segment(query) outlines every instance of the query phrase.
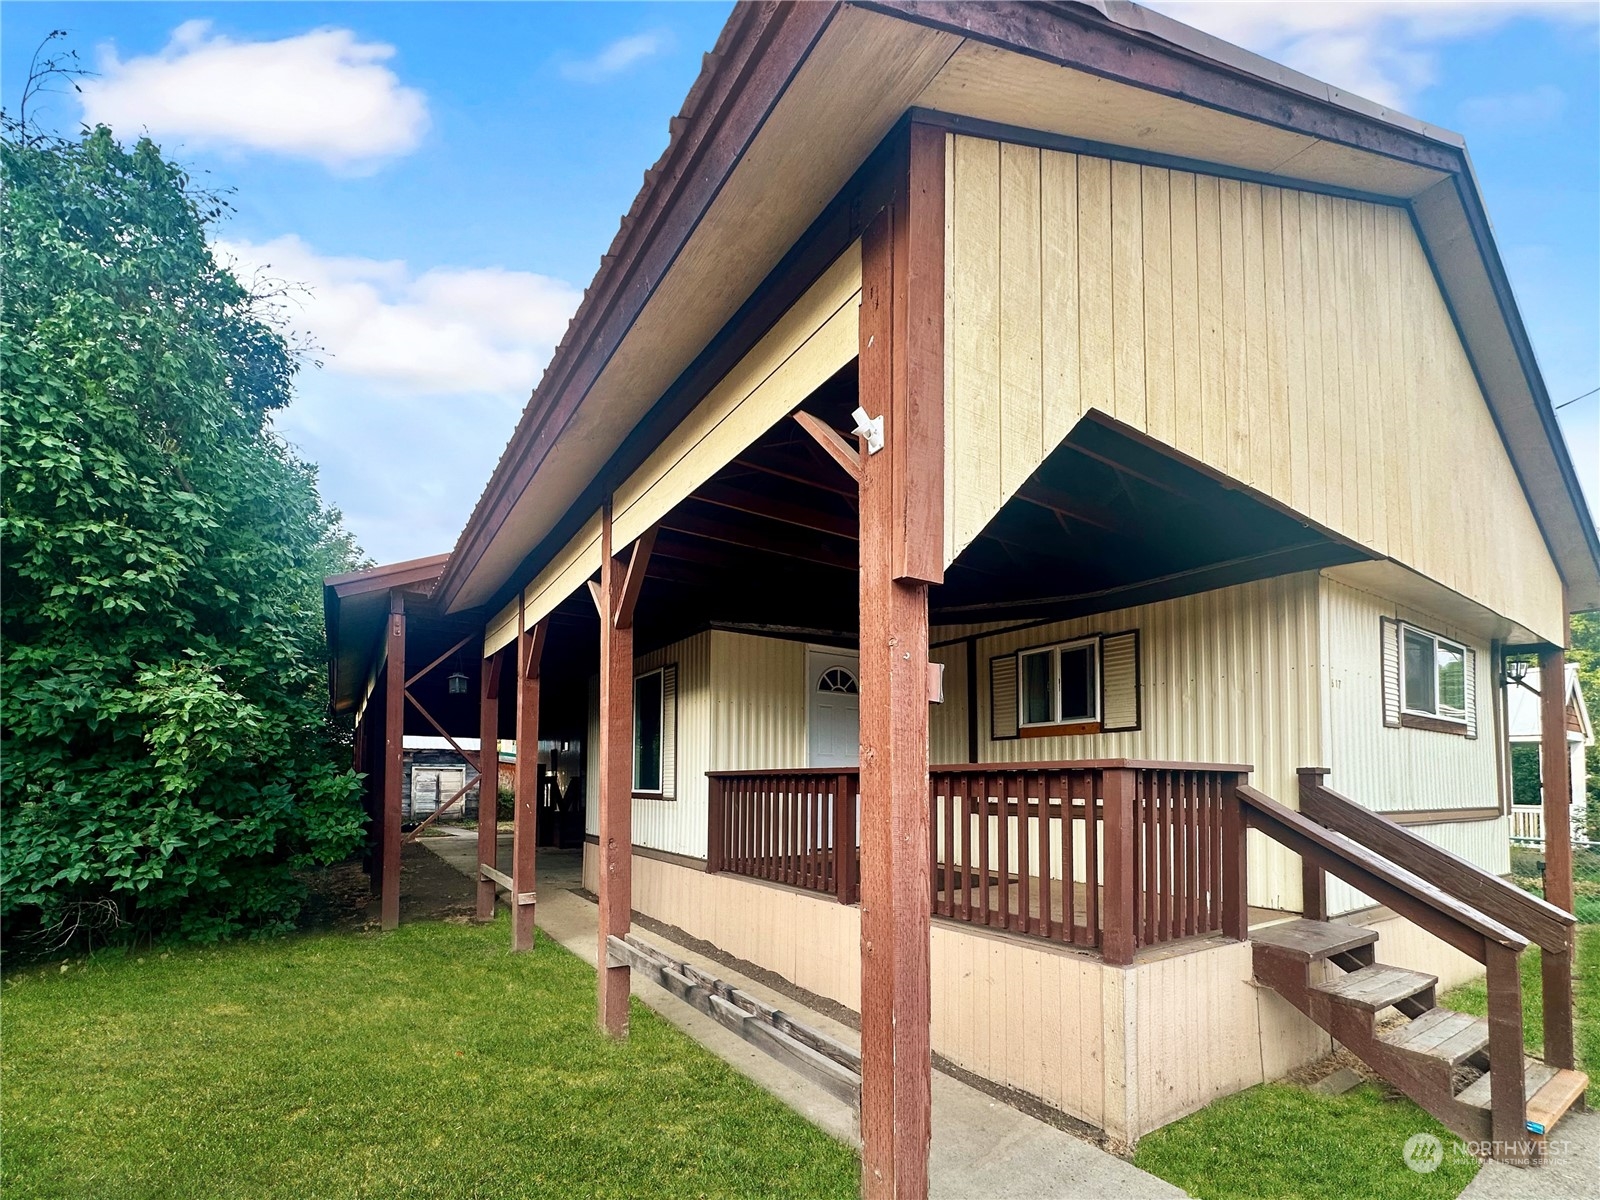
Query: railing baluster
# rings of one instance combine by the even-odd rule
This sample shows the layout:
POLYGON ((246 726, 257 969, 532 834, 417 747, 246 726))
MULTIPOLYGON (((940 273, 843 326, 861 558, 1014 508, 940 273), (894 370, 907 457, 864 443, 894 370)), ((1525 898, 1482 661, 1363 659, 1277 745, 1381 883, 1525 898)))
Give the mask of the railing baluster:
POLYGON ((978 925, 989 925, 989 788, 980 774, 969 774, 966 790, 978 789, 978 925))
MULTIPOLYGON (((1080 940, 1077 932, 1076 915, 1075 823, 1073 813, 1074 799, 1081 789, 1080 777, 1077 773, 1069 772, 1063 775, 1063 820, 1062 849, 1063 908, 1060 935, 1062 941, 1076 942, 1080 940)), ((1086 803, 1086 813, 1092 812, 1092 800, 1086 803)))
POLYGON ((1104 771, 1092 771, 1087 774, 1085 840, 1086 884, 1085 896, 1086 944, 1090 946, 1103 946, 1103 939, 1101 928, 1101 891, 1103 875, 1100 860, 1104 829, 1102 824, 1104 811, 1104 771))
POLYGON ((1041 773, 1038 777, 1038 937, 1047 939, 1054 924, 1054 910, 1057 901, 1050 893, 1050 776, 1041 773))

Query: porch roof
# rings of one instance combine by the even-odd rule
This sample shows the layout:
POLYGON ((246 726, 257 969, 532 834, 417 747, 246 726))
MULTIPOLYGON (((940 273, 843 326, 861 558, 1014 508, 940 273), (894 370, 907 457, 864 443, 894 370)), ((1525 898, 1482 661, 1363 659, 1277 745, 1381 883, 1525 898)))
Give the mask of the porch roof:
POLYGON ((856 3, 737 6, 672 126, 669 144, 629 211, 444 569, 434 598, 446 612, 500 603, 549 560, 715 379, 719 345, 736 313, 755 311, 763 283, 889 131, 910 110, 976 133, 1022 126, 1127 157, 1408 204, 1574 608, 1600 607, 1600 545, 1508 284, 1462 138, 1340 91, 1131 4, 915 4, 902 0, 856 3))

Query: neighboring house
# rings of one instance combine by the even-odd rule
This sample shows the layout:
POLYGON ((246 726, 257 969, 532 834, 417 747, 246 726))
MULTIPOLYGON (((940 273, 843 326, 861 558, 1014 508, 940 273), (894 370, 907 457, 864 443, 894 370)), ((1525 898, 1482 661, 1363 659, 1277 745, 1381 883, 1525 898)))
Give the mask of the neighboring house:
MULTIPOLYGON (((1342 1042, 1450 1126, 1513 1159, 1538 1157, 1524 1122, 1551 1124, 1582 1089, 1570 1046, 1571 919, 1497 880, 1508 868, 1507 655, 1530 652, 1559 671, 1571 612, 1600 606, 1600 551, 1460 140, 1130 5, 738 5, 450 557, 426 583, 391 587, 387 627, 350 626, 366 651, 333 683, 337 703, 394 712, 405 673, 460 628, 481 648, 482 725, 587 746, 586 884, 601 900, 601 1023, 624 1031, 632 909, 861 1013, 864 1186, 873 1195, 925 1187, 929 1053, 1127 1143, 1223 1094, 1281 1075, 1342 1042), (1527 940, 1546 956, 1546 1067, 1522 1062, 1515 959, 1527 940), (1488 967, 1493 1026, 1434 1008, 1435 990, 1488 967), (1373 1011, 1394 1006, 1418 1022, 1380 1034, 1373 1011), (1491 1075, 1462 1091, 1456 1064, 1489 1062, 1491 1075)), ((530 945, 535 896, 531 846, 513 871, 514 945, 530 945)), ((398 856, 383 876, 386 913, 398 915, 398 856)), ((1551 898, 1564 876, 1552 840, 1551 898)))
MULTIPOLYGON (((1570 821, 1574 840, 1586 840, 1587 788, 1586 749, 1594 744, 1594 735, 1589 713, 1583 695, 1576 666, 1567 666, 1565 672, 1564 721, 1568 751, 1570 786, 1570 821)), ((1530 667, 1522 681, 1512 680, 1507 684, 1507 721, 1510 741, 1515 746, 1528 747, 1522 753, 1534 753, 1541 742, 1540 670, 1530 667)), ((1529 803, 1515 803, 1511 811, 1511 836, 1515 839, 1542 843, 1545 839, 1542 796, 1529 803)))

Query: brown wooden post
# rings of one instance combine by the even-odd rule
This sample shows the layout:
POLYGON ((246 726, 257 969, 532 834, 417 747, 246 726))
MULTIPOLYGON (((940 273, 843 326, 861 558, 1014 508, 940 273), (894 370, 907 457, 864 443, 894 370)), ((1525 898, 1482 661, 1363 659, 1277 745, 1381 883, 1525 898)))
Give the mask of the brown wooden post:
POLYGON ((480 869, 477 884, 476 918, 481 921, 493 920, 497 885, 481 873, 482 866, 497 868, 497 819, 499 760, 498 746, 500 654, 494 653, 485 655, 481 664, 480 697, 480 735, 478 794, 477 859, 480 869))
POLYGON ((708 832, 707 873, 721 872, 724 867, 725 808, 724 801, 724 780, 719 777, 710 777, 708 781, 708 832))
POLYGON ((1573 948, 1570 940, 1565 949, 1560 951, 1541 950, 1541 974, 1543 1005, 1543 1033, 1544 1061, 1551 1066, 1563 1069, 1575 1069, 1573 948))
POLYGON ((631 926, 633 737, 633 612, 643 581, 654 536, 653 532, 642 537, 626 560, 613 554, 611 508, 609 499, 603 512, 601 581, 595 595, 600 618, 599 813, 599 917, 597 957, 599 980, 598 1007, 600 1028, 616 1038, 627 1036, 630 970, 625 961, 613 963, 608 947, 609 936, 625 937, 631 926))
POLYGON ((1238 786, 1242 781, 1236 777, 1225 781, 1223 788, 1222 857, 1222 933, 1239 941, 1248 940, 1247 830, 1238 786))
MULTIPOLYGON (((1546 900, 1570 913, 1575 903, 1572 860, 1570 751, 1566 721, 1565 653, 1559 649, 1540 654, 1541 760, 1542 805, 1545 840, 1545 878, 1546 900)), ((1545 1059, 1548 1064, 1564 1068, 1575 1067, 1573 1017, 1574 989, 1572 948, 1569 944, 1564 953, 1541 952, 1541 976, 1544 1014, 1545 1059)))
POLYGON ((1102 951, 1105 963, 1112 965, 1131 965, 1136 948, 1137 898, 1135 883, 1136 827, 1136 791, 1133 771, 1125 769, 1106 769, 1101 773, 1103 810, 1103 918, 1102 951))
POLYGON ((523 630, 520 612, 516 667, 517 683, 516 752, 512 878, 512 950, 519 951, 532 949, 536 936, 536 867, 539 765, 538 744, 540 693, 540 668, 547 621, 539 621, 532 630, 523 630))
POLYGON ((862 237, 863 282, 859 337, 859 402, 870 416, 884 418, 884 446, 878 454, 861 445, 859 562, 860 650, 861 935, 862 1195, 873 1198, 927 1196, 931 1110, 928 750, 928 585, 943 580, 943 408, 944 132, 912 124, 904 187, 895 205, 872 218, 862 237))
MULTIPOLYGON (((1301 866, 1303 899, 1302 914, 1307 920, 1326 921, 1328 917, 1326 894, 1326 874, 1324 870, 1308 859, 1303 858, 1301 866)), ((1298 769, 1299 786, 1302 796, 1308 790, 1315 790, 1323 785, 1326 777, 1330 772, 1329 768, 1314 767, 1298 769)))
POLYGON ((1491 1096, 1491 1137, 1495 1145, 1493 1157, 1513 1162, 1530 1157, 1516 1149, 1530 1141, 1526 1126, 1522 998, 1516 952, 1495 942, 1485 940, 1485 954, 1489 1039, 1488 1049, 1491 1096))
POLYGON ((385 688, 385 742, 383 772, 381 895, 381 929, 392 930, 399 924, 404 712, 405 698, 405 657, 406 625, 404 596, 398 591, 390 591, 385 688))
POLYGON ((1545 876, 1546 900, 1570 913, 1574 903, 1570 812, 1571 802, 1570 763, 1566 724, 1565 654, 1562 649, 1540 653, 1541 746, 1541 773, 1545 851, 1545 876))

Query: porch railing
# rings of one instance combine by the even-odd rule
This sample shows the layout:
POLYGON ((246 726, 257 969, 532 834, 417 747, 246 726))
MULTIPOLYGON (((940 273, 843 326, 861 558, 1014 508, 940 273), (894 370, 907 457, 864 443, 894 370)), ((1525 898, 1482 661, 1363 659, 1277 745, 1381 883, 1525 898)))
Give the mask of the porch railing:
MULTIPOLYGON (((1233 765, 1098 760, 1010 765, 988 764, 933 767, 929 774, 931 908, 940 917, 1062 943, 1100 948, 1110 962, 1131 962, 1135 948, 1223 930, 1226 864, 1225 809, 1249 768, 1233 765)), ((710 772, 709 871, 726 871, 833 895, 846 904, 858 899, 858 773, 851 771, 710 772)))
POLYGON ((708 772, 709 799, 708 869, 758 878, 835 896, 842 904, 858 900, 858 771, 774 770, 754 773, 708 772))

